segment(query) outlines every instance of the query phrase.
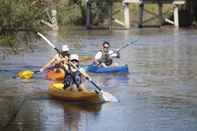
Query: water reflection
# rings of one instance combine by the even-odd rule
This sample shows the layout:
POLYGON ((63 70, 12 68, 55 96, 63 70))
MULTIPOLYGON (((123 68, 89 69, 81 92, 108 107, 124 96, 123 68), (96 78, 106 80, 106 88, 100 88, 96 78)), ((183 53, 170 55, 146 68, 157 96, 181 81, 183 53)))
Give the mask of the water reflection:
POLYGON ((79 111, 94 112, 99 112, 101 110, 102 104, 95 104, 91 103, 93 104, 86 103, 82 103, 78 102, 79 103, 75 102, 66 102, 65 104, 64 102, 64 107, 65 111, 70 110, 77 111, 75 112, 79 111))
POLYGON ((64 105, 64 131, 85 131, 87 130, 88 122, 88 112, 93 112, 90 114, 95 115, 101 110, 101 104, 92 104, 94 105, 75 103, 67 103, 65 104, 64 105))

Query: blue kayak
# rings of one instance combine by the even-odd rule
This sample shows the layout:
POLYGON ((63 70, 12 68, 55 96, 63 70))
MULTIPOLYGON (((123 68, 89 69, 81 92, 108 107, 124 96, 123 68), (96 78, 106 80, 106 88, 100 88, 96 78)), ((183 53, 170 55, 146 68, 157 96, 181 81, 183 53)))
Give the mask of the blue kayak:
POLYGON ((129 71, 128 70, 128 66, 127 65, 112 67, 100 67, 94 64, 90 64, 92 65, 88 65, 88 68, 87 66, 86 71, 94 73, 128 73, 129 71))

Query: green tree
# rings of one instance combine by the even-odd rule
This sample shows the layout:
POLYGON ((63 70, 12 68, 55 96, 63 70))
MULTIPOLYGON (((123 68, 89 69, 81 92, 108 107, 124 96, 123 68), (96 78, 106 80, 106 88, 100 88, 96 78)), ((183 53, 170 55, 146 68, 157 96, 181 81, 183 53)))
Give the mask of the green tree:
MULTIPOLYGON (((85 0, 64 0, 65 2, 66 3, 62 6, 58 4, 60 6, 56 9, 60 11, 57 11, 62 13, 59 13, 59 18, 60 22, 66 24, 70 23, 70 22, 75 24, 76 25, 85 25, 86 17, 86 5, 85 0), (67 16, 69 17, 64 17, 67 16)), ((91 12, 92 24, 96 25, 101 24, 107 19, 109 18, 110 12, 109 13, 111 4, 113 3, 112 0, 89 0, 89 2, 91 6, 91 12)))
POLYGON ((112 0, 92 0, 90 1, 92 5, 92 20, 93 24, 97 25, 102 23, 106 20, 108 20, 110 16, 110 7, 112 4, 112 0))
POLYGON ((41 1, 29 0, 1 0, 0 3, 0 44, 8 45, 12 47, 13 47, 16 42, 18 37, 24 38, 28 38, 25 40, 29 40, 28 36, 29 37, 35 36, 34 35, 36 30, 37 31, 43 31, 44 28, 40 21, 41 18, 46 17, 43 15, 43 11, 45 7, 42 3, 41 1))

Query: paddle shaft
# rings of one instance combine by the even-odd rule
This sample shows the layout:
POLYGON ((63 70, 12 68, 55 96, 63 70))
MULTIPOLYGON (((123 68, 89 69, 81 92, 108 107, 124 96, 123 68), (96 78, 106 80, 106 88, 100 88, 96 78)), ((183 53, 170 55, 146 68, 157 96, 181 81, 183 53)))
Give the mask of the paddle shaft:
POLYGON ((88 80, 100 91, 102 91, 102 89, 93 81, 89 79, 88 80))
POLYGON ((138 39, 134 41, 124 45, 118 49, 117 50, 119 51, 127 47, 132 44, 133 44, 138 41, 138 39))
POLYGON ((33 73, 39 73, 41 71, 33 71, 33 73))
POLYGON ((42 38, 54 49, 59 53, 57 54, 61 54, 61 53, 55 46, 55 45, 50 42, 45 36, 38 32, 36 33, 42 38))
MULTIPOLYGON (((60 51, 55 47, 56 46, 52 44, 45 36, 38 32, 37 34, 47 42, 52 48, 56 50, 58 54, 62 55, 60 51)), ((100 91, 102 91, 102 89, 93 81, 91 79, 88 75, 88 78, 85 74, 86 77, 85 78, 89 81, 100 91)), ((78 67, 76 67, 73 63, 69 61, 70 64, 81 73, 84 75, 84 73, 80 71, 78 67)))

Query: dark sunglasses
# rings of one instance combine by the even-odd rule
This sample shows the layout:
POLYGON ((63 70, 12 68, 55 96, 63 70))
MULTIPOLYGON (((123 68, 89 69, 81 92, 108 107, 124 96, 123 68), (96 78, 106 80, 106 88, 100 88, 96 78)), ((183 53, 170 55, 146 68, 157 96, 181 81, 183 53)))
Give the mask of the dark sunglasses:
POLYGON ((80 62, 77 60, 71 60, 71 62, 80 62))
POLYGON ((107 49, 110 47, 103 47, 107 49))

